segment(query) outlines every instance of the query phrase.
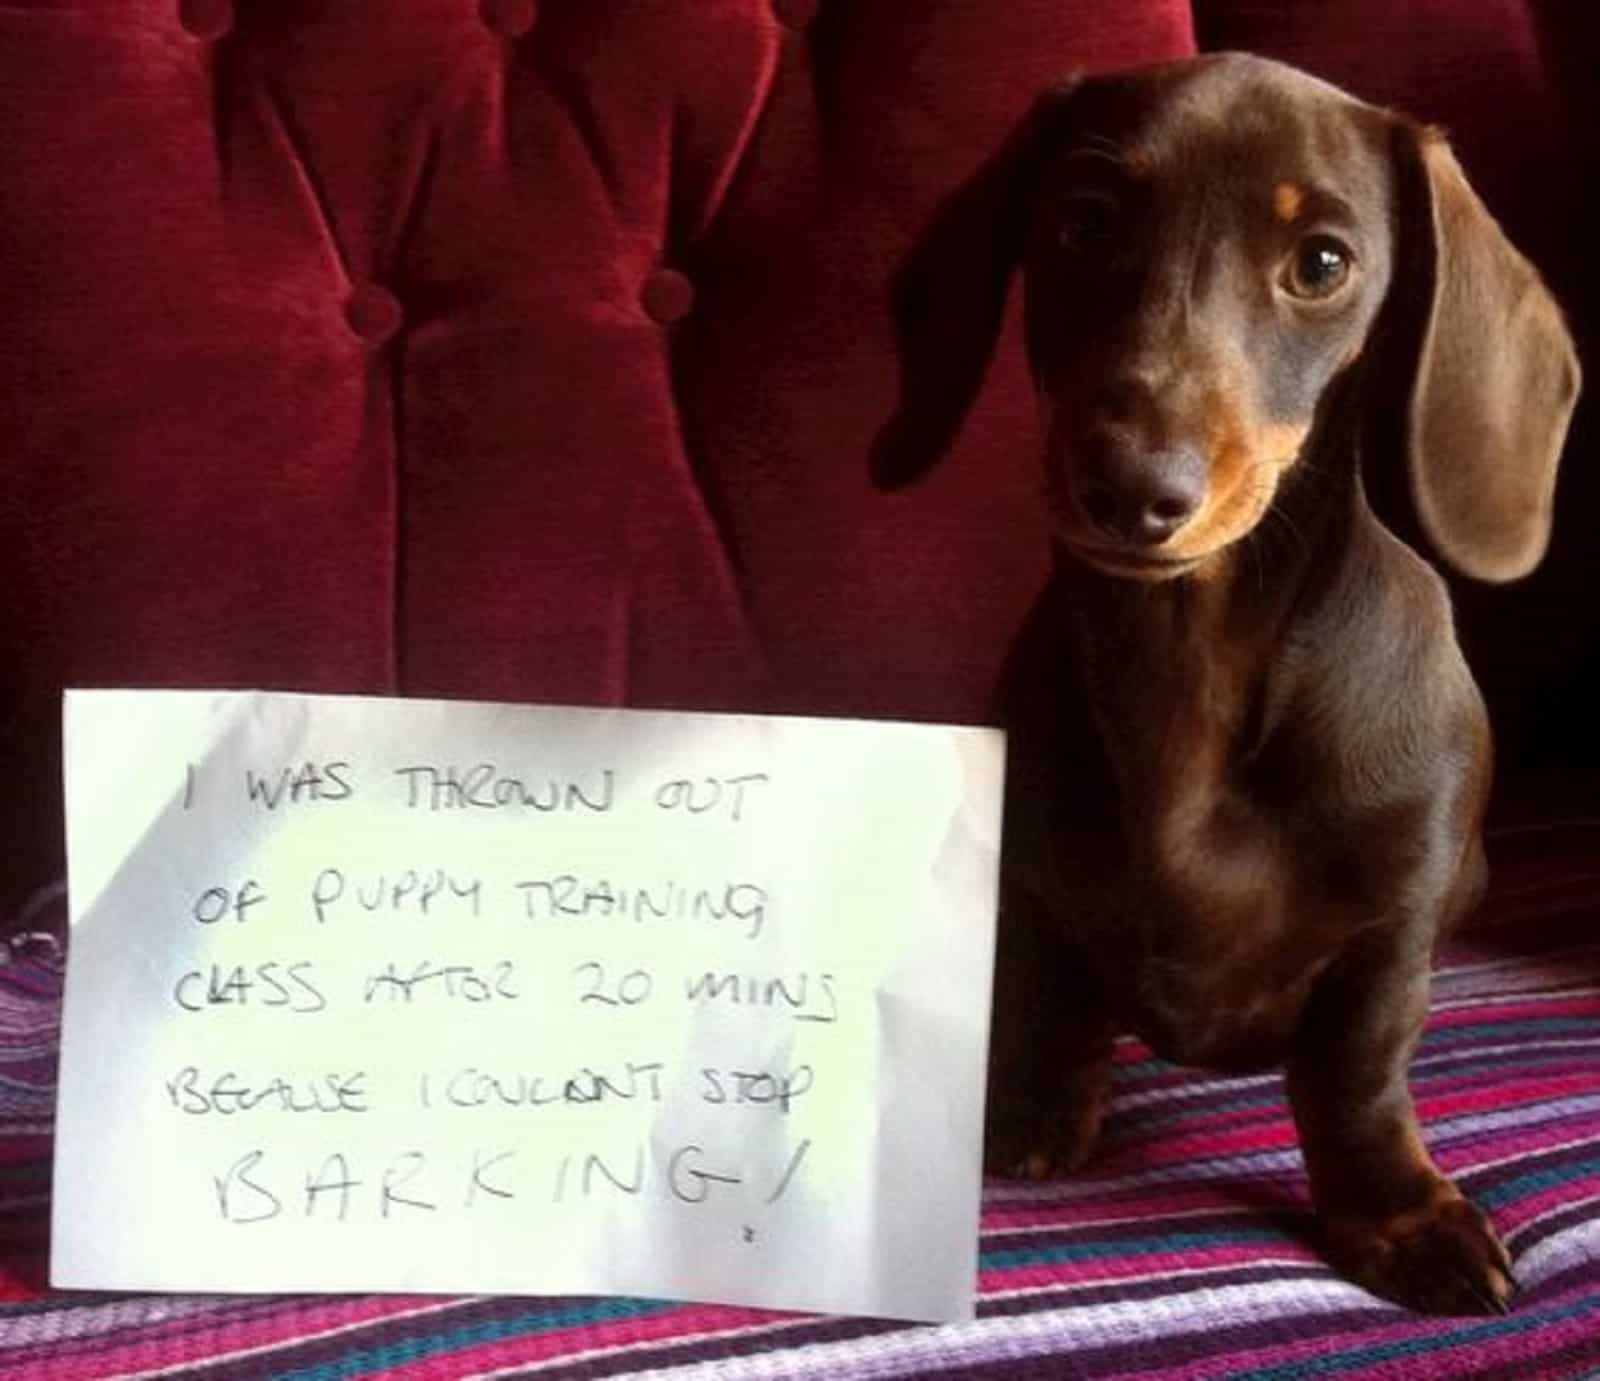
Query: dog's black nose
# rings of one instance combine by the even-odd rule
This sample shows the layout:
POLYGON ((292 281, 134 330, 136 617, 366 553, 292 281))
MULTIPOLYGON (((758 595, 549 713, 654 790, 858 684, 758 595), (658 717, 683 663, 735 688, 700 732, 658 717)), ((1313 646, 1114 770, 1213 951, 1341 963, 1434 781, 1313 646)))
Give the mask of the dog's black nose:
POLYGON ((1205 457, 1193 447, 1182 446, 1148 451, 1111 437, 1091 438, 1079 458, 1076 496, 1083 513, 1100 531, 1122 542, 1155 547, 1175 535, 1199 510, 1207 493, 1207 467, 1205 457))

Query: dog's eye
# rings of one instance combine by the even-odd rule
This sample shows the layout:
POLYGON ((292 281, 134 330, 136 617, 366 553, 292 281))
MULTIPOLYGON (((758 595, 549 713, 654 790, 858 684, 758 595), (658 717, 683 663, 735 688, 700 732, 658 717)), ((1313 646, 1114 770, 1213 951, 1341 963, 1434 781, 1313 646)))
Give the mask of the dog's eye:
POLYGON ((1335 293, 1348 281, 1353 263, 1353 254, 1346 245, 1328 234, 1310 235, 1300 242, 1285 268, 1281 281, 1285 291, 1299 299, 1324 299, 1335 293))
POLYGON ((1066 198, 1063 208, 1063 220, 1058 232, 1058 244, 1068 251, 1081 250, 1103 244, 1110 239, 1117 225, 1120 209, 1117 199, 1108 193, 1097 190, 1079 190, 1066 198))

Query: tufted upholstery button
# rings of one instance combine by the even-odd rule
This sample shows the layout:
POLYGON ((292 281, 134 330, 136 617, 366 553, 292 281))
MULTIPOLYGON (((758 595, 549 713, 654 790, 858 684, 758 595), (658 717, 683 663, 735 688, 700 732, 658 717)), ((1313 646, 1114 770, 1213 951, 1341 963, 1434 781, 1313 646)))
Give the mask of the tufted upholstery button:
POLYGON ((679 321, 689 313, 693 306, 695 294, 693 284, 682 272, 667 267, 656 271, 646 280, 641 293, 641 301, 645 311, 652 320, 663 326, 679 321))
POLYGON ((537 15, 537 0, 480 0, 479 12, 481 20, 487 27, 506 38, 513 39, 525 35, 534 25, 537 15))
POLYGON ((816 18, 820 5, 819 0, 771 0, 773 11, 780 24, 792 30, 802 30, 810 26, 816 18))
POLYGON ((194 38, 208 41, 221 38, 232 28, 234 21, 234 10, 232 0, 179 0, 178 7, 179 20, 184 29, 194 38))
POLYGON ((350 328, 356 336, 372 346, 382 345, 394 336, 403 323, 403 313, 400 303, 392 293, 380 285, 371 282, 356 284, 345 303, 345 317, 350 328))

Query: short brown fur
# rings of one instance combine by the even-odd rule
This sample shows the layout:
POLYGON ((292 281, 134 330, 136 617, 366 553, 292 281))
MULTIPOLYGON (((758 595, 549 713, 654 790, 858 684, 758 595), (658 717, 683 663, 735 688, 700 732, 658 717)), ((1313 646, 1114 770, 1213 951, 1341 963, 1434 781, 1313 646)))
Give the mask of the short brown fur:
POLYGON ((1544 550, 1556 463, 1580 381, 1570 338, 1538 276, 1497 230, 1439 136, 1277 63, 1224 55, 1066 84, 1045 96, 993 160, 943 206, 898 275, 894 303, 902 347, 902 400, 873 457, 881 483, 905 483, 932 464, 953 438, 998 333, 1011 269, 1025 273, 1029 357, 1043 406, 1045 487, 1055 525, 1056 571, 1015 644, 1000 701, 1010 736, 1004 887, 991 1065, 989 1164, 1035 1178, 1074 1168, 1089 1156, 1103 1113, 1112 1034, 1131 1026, 1169 1058, 1236 1069, 1282 1062, 1329 1255, 1357 1281, 1417 1308, 1450 1312, 1505 1309, 1513 1292, 1510 1262, 1489 1224, 1428 1158, 1407 1087, 1406 1067, 1425 1020, 1434 942, 1475 905, 1485 877, 1479 832, 1492 769, 1487 716, 1454 637, 1445 582, 1379 521, 1365 499, 1364 466, 1407 472, 1422 533, 1464 573, 1499 580, 1526 572, 1544 550), (1411 379, 1411 416, 1398 427, 1368 408, 1375 378, 1411 379))

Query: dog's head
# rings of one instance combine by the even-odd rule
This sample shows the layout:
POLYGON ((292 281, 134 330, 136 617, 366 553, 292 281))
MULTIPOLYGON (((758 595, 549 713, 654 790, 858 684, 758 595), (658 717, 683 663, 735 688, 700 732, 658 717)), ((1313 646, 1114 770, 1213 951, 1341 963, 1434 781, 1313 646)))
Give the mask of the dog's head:
POLYGON ((1459 570, 1488 580, 1514 579, 1537 564, 1548 540, 1555 469, 1580 381, 1571 339, 1536 270, 1510 245, 1470 188, 1442 136, 1279 63, 1231 53, 1069 83, 1044 94, 999 152, 944 204, 896 277, 893 305, 903 353, 901 407, 879 438, 873 464, 880 484, 901 485, 925 471, 948 447, 979 385, 999 331, 1012 270, 1024 270, 1027 346, 1044 430, 1045 488, 1060 544, 1108 573, 1155 581, 1197 570, 1254 528, 1315 433, 1332 385, 1362 358, 1403 281, 1425 317, 1417 330, 1385 329, 1405 346, 1411 386, 1407 446, 1414 507, 1429 540, 1459 570))

